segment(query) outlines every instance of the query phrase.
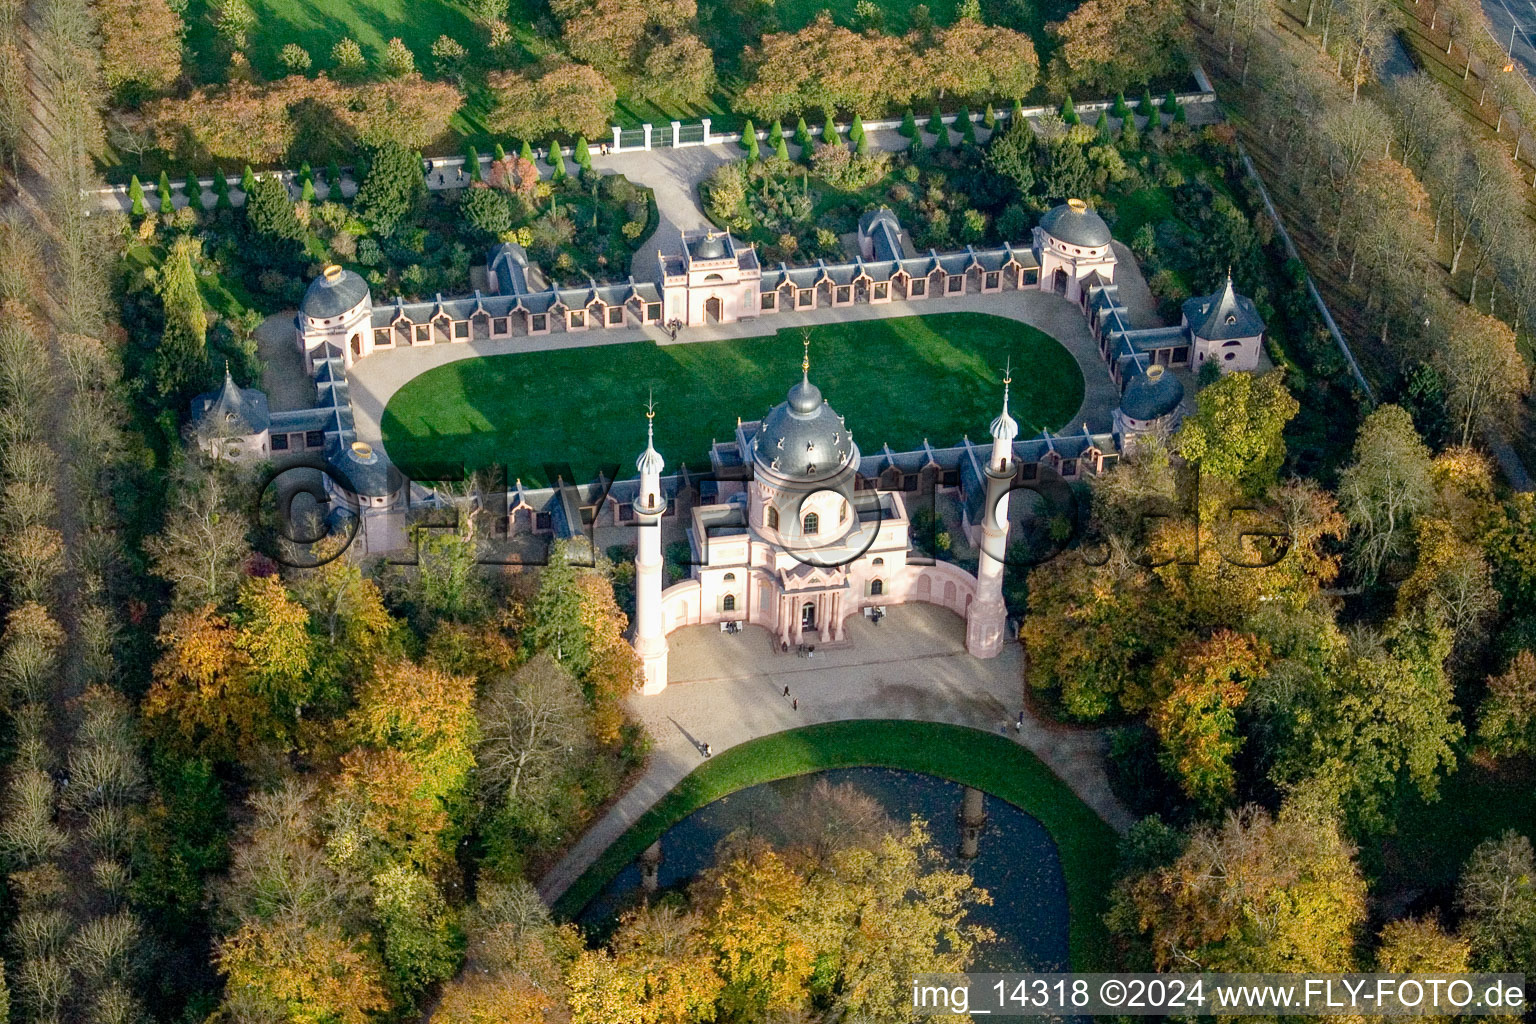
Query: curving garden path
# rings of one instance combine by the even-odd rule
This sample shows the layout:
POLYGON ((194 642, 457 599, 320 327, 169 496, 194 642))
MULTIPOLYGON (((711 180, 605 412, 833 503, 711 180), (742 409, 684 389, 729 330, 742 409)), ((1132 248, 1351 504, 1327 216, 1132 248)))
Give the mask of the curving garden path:
POLYGON ((856 615, 848 621, 849 646, 819 651, 810 659, 775 652, 768 631, 751 626, 732 636, 712 627, 688 627, 670 635, 670 685, 660 695, 630 698, 629 707, 648 729, 654 744, 645 772, 540 880, 539 892, 552 905, 632 824, 704 760, 704 743, 717 753, 753 739, 816 723, 865 719, 891 719, 947 723, 1007 735, 1028 748, 1106 823, 1123 833, 1135 818, 1110 792, 1104 764, 1104 740, 1101 732, 1058 727, 1025 710, 1022 730, 1014 726, 1024 701, 1021 646, 1011 641, 997 658, 983 661, 964 653, 964 622, 951 613, 928 604, 894 606, 878 626, 856 615))

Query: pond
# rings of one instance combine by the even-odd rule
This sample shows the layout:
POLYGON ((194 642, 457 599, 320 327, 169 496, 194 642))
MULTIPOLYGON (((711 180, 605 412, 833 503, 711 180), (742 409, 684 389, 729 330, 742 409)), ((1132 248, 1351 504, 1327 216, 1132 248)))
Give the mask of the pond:
MULTIPOLYGON (((709 804, 676 824, 661 837, 660 888, 682 887, 712 862, 717 842, 734 831, 750 828, 782 842, 782 823, 795 821, 797 809, 806 806, 819 782, 852 787, 876 801, 892 821, 905 822, 915 815, 926 820, 936 848, 946 854, 950 867, 970 871, 977 885, 992 894, 992 905, 973 908, 972 921, 995 930, 997 941, 980 949, 973 971, 1059 971, 1068 969, 1068 899, 1056 846, 1047 831, 1033 816, 995 797, 985 796, 986 823, 980 834, 974 859, 961 858, 962 829, 960 819, 964 786, 921 773, 879 768, 848 768, 824 771, 749 787, 709 804)), ((602 932, 641 887, 640 867, 633 863, 622 870, 578 916, 578 923, 602 932)))

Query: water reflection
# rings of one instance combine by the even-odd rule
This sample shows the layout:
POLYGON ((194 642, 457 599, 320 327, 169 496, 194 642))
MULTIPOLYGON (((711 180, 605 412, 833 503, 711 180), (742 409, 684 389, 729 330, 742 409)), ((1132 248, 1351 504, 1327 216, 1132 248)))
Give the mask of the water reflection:
POLYGON ((974 908, 971 919, 997 932, 997 941, 979 950, 975 971, 1066 970, 1068 957, 1068 904, 1058 854, 1049 834, 1032 816, 1001 800, 932 776, 890 769, 854 768, 831 770, 749 787, 700 809, 667 831, 654 849, 619 873, 577 918, 580 923, 603 932, 615 913, 649 887, 681 888, 713 861, 716 844, 730 833, 745 828, 777 844, 836 842, 840 831, 879 827, 873 816, 905 822, 915 815, 926 819, 936 847, 946 855, 951 868, 970 871, 978 886, 991 893, 993 904, 974 908), (869 800, 839 796, 831 828, 825 814, 809 815, 806 811, 826 795, 813 793, 819 782, 831 783, 840 794, 847 783, 869 800))

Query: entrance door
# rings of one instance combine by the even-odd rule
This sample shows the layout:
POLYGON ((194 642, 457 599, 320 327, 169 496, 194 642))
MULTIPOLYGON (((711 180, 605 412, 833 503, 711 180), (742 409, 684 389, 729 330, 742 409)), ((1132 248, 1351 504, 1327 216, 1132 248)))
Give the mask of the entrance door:
POLYGON ((704 307, 706 322, 713 323, 719 322, 722 316, 723 305, 720 297, 712 297, 707 299, 704 307))
POLYGON ((801 623, 802 631, 807 631, 816 628, 816 605, 812 602, 805 602, 802 607, 802 614, 801 623))
POLYGON ((1067 291, 1069 276, 1065 270, 1059 268, 1055 271, 1053 282, 1055 291, 1059 295, 1065 295, 1067 291))

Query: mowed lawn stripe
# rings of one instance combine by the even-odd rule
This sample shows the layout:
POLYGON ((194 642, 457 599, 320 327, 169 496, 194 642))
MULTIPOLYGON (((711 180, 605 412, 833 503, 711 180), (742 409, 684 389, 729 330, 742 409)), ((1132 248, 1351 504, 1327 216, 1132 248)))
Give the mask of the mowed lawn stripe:
MULTIPOLYGON (((673 471, 684 462, 697 471, 707 467, 710 442, 732 438, 738 417, 754 420, 781 401, 799 373, 802 330, 788 329, 764 337, 661 346, 647 342, 465 359, 432 369, 405 384, 388 402, 381 424, 386 450, 409 476, 429 480, 458 463, 470 470, 501 463, 526 484, 547 483, 543 465, 564 460, 582 477, 615 463, 625 476, 643 443, 643 402, 653 388, 657 403, 657 445, 673 471)), ((1085 384, 1074 357, 1043 331, 1010 319, 975 313, 944 314, 821 325, 810 329, 813 381, 844 418, 866 455, 888 443, 894 450, 912 450, 927 440, 936 447, 956 444, 965 436, 983 442, 999 406, 1001 369, 1010 357, 1015 368, 1011 408, 1024 436, 1062 428, 1081 406, 1085 384)))

